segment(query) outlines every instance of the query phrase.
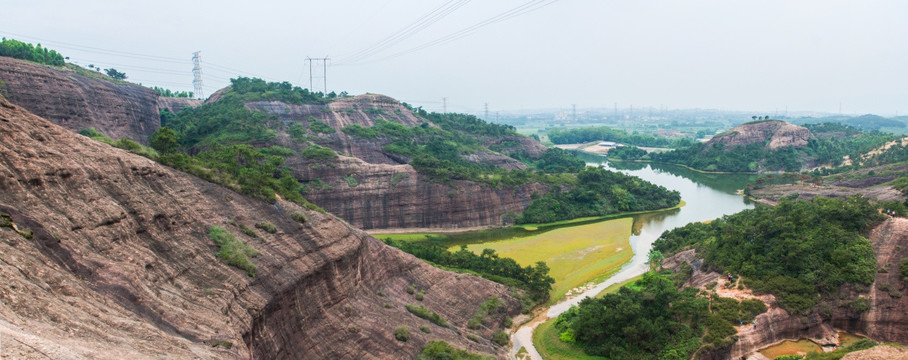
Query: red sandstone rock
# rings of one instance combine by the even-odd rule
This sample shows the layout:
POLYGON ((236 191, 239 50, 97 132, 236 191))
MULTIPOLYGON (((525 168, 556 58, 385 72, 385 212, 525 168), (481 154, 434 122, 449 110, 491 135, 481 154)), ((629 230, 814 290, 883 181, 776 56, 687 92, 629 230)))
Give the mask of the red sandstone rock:
POLYGON ((783 121, 775 120, 764 121, 744 124, 731 129, 724 133, 716 136, 707 142, 708 145, 719 143, 724 145, 729 148, 746 145, 753 143, 760 143, 767 142, 765 148, 770 150, 790 146, 801 148, 807 146, 808 139, 813 136, 807 128, 791 124, 783 121))
POLYGON ((506 350, 488 341, 501 324, 493 324, 474 332, 464 326, 483 301, 495 295, 505 301, 509 314, 516 315, 520 306, 507 287, 473 276, 442 271, 386 245, 334 217, 282 202, 273 205, 249 198, 143 158, 78 135, 26 112, 0 97, 0 211, 10 214, 15 227, 32 229, 34 237, 29 240, 8 228, 0 228, 0 331, 1 358, 161 358, 362 359, 413 358, 428 340, 443 339, 458 347, 503 357, 506 350), (223 226, 262 254, 252 260, 257 267, 255 279, 215 258, 217 247, 207 236, 209 226, 223 226), (446 330, 408 313, 403 305, 420 302, 404 291, 410 284, 427 291, 421 304, 442 315, 452 326, 446 330), (275 234, 260 232, 261 239, 248 238, 237 227, 263 221, 270 222, 279 229, 275 234), (397 326, 410 327, 411 339, 404 343, 394 340, 392 333, 397 326), (291 212, 304 212, 308 219, 303 225, 288 218, 291 212), (478 343, 465 338, 467 332, 481 335, 478 343), (417 330, 422 324, 431 326, 431 335, 417 330))

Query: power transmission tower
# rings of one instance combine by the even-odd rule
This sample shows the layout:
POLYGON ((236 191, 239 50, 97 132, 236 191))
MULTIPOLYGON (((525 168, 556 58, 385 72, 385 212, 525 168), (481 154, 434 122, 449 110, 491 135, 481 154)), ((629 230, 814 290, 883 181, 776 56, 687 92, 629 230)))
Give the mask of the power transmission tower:
POLYGON ((200 99, 204 99, 203 89, 202 72, 200 61, 200 51, 198 51, 193 53, 192 61, 194 66, 192 72, 193 70, 193 76, 194 94, 196 98, 200 99))
POLYGON ((443 97, 443 114, 446 114, 447 112, 447 97, 443 97))
POLYGON ((485 115, 484 119, 487 120, 488 120, 489 116, 488 114, 489 112, 488 107, 488 103, 485 103, 484 107, 485 109, 485 115))
POLYGON ((306 61, 309 67, 309 91, 315 91, 313 79, 321 79, 322 83, 323 93, 327 95, 327 61, 331 59, 327 57, 321 58, 311 58, 307 57, 306 61), (320 61, 322 64, 322 71, 321 75, 317 75, 318 66, 313 67, 313 63, 316 63, 320 61), (316 72, 313 72, 313 68, 315 68, 316 72))
POLYGON ((575 124, 577 119, 576 112, 576 104, 572 104, 572 122, 575 122, 575 124))

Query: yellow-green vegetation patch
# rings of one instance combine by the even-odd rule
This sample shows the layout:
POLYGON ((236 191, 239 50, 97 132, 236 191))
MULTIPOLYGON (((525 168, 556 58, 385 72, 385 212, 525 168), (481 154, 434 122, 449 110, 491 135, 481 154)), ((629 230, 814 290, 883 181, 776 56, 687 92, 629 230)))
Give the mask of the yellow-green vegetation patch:
POLYGON ((245 270, 250 277, 255 277, 256 265, 251 262, 250 257, 255 257, 259 255, 258 251, 246 244, 236 239, 235 235, 223 228, 218 226, 212 226, 209 230, 209 238, 219 246, 219 250, 216 255, 220 259, 227 264, 245 270))
POLYGON ((561 341, 558 329, 554 327, 555 319, 551 319, 538 326, 533 334, 533 343, 543 359, 552 360, 575 360, 604 360, 604 357, 594 356, 585 354, 582 349, 578 346, 561 341))
POLYGON ((478 253, 487 248, 495 250, 500 256, 512 258, 523 266, 531 265, 543 260, 550 268, 549 275, 556 281, 553 287, 552 301, 557 301, 569 290, 589 282, 604 278, 619 270, 621 265, 631 259, 633 255, 629 240, 633 219, 628 217, 619 219, 556 229, 538 235, 479 244, 468 245, 468 250, 478 253))

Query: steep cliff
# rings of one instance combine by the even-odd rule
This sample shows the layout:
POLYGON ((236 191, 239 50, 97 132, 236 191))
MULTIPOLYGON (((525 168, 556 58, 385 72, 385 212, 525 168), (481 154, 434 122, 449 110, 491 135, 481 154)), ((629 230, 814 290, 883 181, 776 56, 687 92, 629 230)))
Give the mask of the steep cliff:
MULTIPOLYGON (((310 124, 312 119, 325 123, 336 131, 309 135, 314 143, 330 148, 343 155, 326 166, 297 157, 289 159, 286 164, 292 168, 297 178, 305 182, 319 181, 323 185, 306 193, 306 198, 362 229, 416 228, 449 228, 505 225, 516 213, 520 213, 530 204, 532 192, 545 193, 546 187, 537 183, 511 188, 490 186, 469 181, 457 180, 447 183, 440 183, 416 172, 407 159, 381 149, 389 140, 356 137, 341 131, 345 126, 354 125, 370 128, 380 120, 391 121, 408 127, 437 125, 418 116, 395 100, 383 95, 367 94, 337 100, 327 105, 297 105, 274 101, 246 102, 247 108, 268 113, 278 117, 283 124, 310 124)), ((464 156, 470 161, 507 169, 525 169, 526 165, 506 155, 486 151, 464 156)), ((546 148, 532 139, 516 136, 485 140, 484 146, 506 143, 531 156, 540 156, 546 148)), ((275 143, 293 149, 301 149, 300 144, 287 136, 279 136, 275 143)))
POLYGON ((413 358, 427 340, 443 339, 461 348, 503 356, 504 350, 488 341, 501 324, 493 323, 473 331, 464 326, 483 301, 493 296, 504 300, 507 312, 514 316, 519 306, 507 287, 472 276, 439 270, 384 244, 336 218, 280 201, 273 206, 73 133, 0 99, 0 213, 0 263, 4 281, 0 286, 0 333, 3 340, 0 358, 175 358, 350 359, 413 358), (215 255, 219 248, 208 236, 210 226, 222 226, 261 254, 252 259, 257 277, 223 263, 215 255), (447 320, 451 327, 443 328, 406 312, 404 304, 422 304, 447 320), (274 224, 274 234, 258 229, 257 239, 243 234, 240 228, 262 222, 274 224), (397 342, 391 333, 399 326, 409 327, 411 336, 408 342, 397 342), (426 292, 420 303, 405 290, 411 285, 426 292), (304 213, 305 222, 291 220, 290 213, 304 213), (422 324, 430 327, 430 335, 417 330, 422 324), (467 333, 479 335, 479 341, 466 340, 467 333))
MULTIPOLYGON (((900 277, 898 268, 902 259, 908 258, 908 218, 890 218, 878 226, 872 231, 869 239, 873 246, 879 270, 871 287, 862 289, 848 285, 838 291, 845 300, 859 295, 868 299, 869 308, 862 312, 855 312, 842 302, 822 313, 816 312, 806 316, 794 316, 774 304, 776 298, 770 294, 751 297, 760 299, 771 306, 768 311, 755 317, 756 327, 749 324, 736 327, 738 340, 726 351, 704 355, 708 359, 739 359, 761 349, 785 340, 810 339, 821 345, 834 345, 838 343, 838 330, 864 335, 880 342, 908 343, 908 287, 900 277)), ((693 249, 679 253, 665 260, 664 268, 678 269, 681 263, 692 264, 693 274, 684 286, 704 288, 711 283, 718 283, 719 296, 732 297, 723 293, 725 278, 720 274, 709 271, 697 257, 693 249)))
POLYGON ((768 121, 751 122, 735 127, 724 133, 717 135, 707 142, 707 145, 718 144, 723 144, 728 148, 747 145, 754 143, 765 143, 764 149, 772 150, 789 146, 800 148, 807 146, 808 140, 812 135, 808 129, 804 127, 777 120, 766 120, 768 121))
POLYGON ((0 95, 7 97, 9 101, 39 116, 73 131, 77 131, 93 127, 113 138, 126 138, 145 144, 148 138, 160 125, 157 94, 149 88, 125 82, 117 82, 107 79, 103 74, 93 74, 88 70, 71 65, 60 68, 46 66, 7 57, 0 57, 0 95))

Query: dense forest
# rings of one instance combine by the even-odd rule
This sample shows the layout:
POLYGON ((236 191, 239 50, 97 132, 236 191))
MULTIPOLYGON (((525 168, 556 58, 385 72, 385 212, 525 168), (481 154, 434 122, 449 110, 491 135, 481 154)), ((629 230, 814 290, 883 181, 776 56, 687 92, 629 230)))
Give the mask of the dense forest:
POLYGON ((685 274, 648 272, 639 280, 601 298, 586 298, 578 305, 558 317, 555 323, 562 341, 575 344, 591 355, 603 356, 609 359, 689 359, 699 350, 709 351, 726 348, 736 341, 734 325, 752 322, 755 316, 765 311, 765 305, 757 300, 745 300, 739 303, 736 299, 723 298, 692 288, 677 289, 686 278, 685 274))
POLYGON ((8 39, 4 37, 0 41, 0 56, 11 57, 31 61, 42 64, 60 66, 64 66, 64 57, 54 50, 50 50, 41 46, 41 43, 34 46, 31 44, 12 39, 8 39))
POLYGON ((585 143, 593 141, 613 141, 619 143, 630 145, 648 147, 670 147, 675 148, 692 144, 692 140, 688 138, 675 139, 650 135, 636 133, 629 133, 624 130, 611 128, 606 126, 595 127, 575 128, 571 129, 557 128, 552 129, 547 132, 549 139, 556 144, 568 144, 585 143))
POLYGON ((824 165, 836 166, 841 165, 846 155, 853 159, 859 159, 860 155, 877 148, 888 141, 894 140, 895 136, 874 131, 862 132, 847 125, 828 123, 823 124, 811 124, 806 126, 815 136, 809 139, 807 146, 803 148, 785 147, 772 150, 766 149, 767 138, 763 143, 754 143, 744 146, 728 147, 720 143, 698 143, 669 152, 649 154, 651 160, 684 165, 698 170, 728 172, 789 171, 800 171, 806 167, 824 165))
POLYGON ((804 314, 816 310, 819 303, 821 313, 840 300, 832 295, 844 284, 870 285, 873 281, 876 265, 873 250, 868 240, 861 235, 884 218, 875 207, 862 197, 850 197, 846 200, 817 197, 809 201, 794 201, 786 199, 774 207, 760 207, 724 217, 709 223, 694 223, 665 233, 654 243, 654 249, 668 255, 689 248, 696 248, 708 265, 722 272, 740 275, 747 286, 760 293, 771 293, 776 295, 780 306, 793 314, 804 314))
POLYGON ((596 167, 586 167, 577 173, 577 184, 568 190, 554 189, 550 193, 534 199, 529 206, 517 219, 517 223, 543 223, 590 216, 600 216, 622 212, 640 211, 667 208, 677 205, 680 201, 680 193, 665 188, 634 177, 596 167))
POLYGON ((192 91, 173 91, 169 89, 153 86, 152 89, 157 93, 159 97, 164 97, 185 98, 192 98, 194 94, 192 91))

